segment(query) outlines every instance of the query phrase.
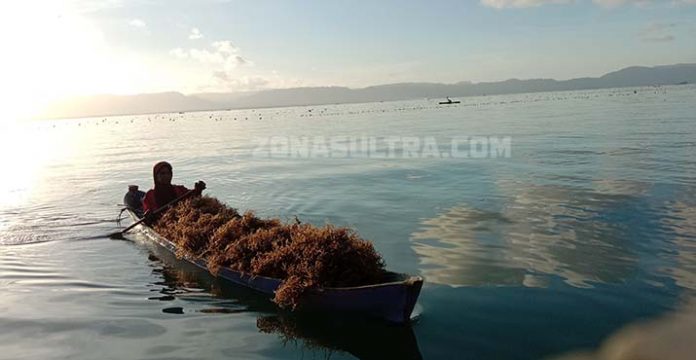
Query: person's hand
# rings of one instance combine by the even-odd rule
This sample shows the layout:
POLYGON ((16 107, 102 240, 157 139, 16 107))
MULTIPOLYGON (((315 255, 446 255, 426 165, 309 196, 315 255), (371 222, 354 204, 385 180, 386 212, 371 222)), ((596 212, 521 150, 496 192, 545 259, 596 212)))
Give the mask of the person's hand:
POLYGON ((201 192, 206 189, 206 185, 204 181, 199 181, 195 183, 194 187, 196 191, 200 193, 201 192))

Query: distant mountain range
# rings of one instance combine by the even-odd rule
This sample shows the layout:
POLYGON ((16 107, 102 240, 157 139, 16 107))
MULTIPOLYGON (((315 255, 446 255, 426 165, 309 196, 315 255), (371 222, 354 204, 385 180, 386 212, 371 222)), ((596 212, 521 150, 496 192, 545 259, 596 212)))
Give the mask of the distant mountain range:
POLYGON ((534 92, 594 89, 641 86, 689 84, 696 83, 696 64, 679 64, 665 66, 645 67, 635 66, 612 72, 598 78, 582 78, 560 81, 549 79, 535 79, 525 80, 511 79, 506 81, 477 83, 463 82, 452 84, 430 83, 401 83, 381 85, 355 89, 344 87, 311 87, 265 90, 256 92, 236 93, 205 93, 185 95, 175 92, 118 96, 114 95, 100 95, 75 98, 49 105, 39 117, 44 118, 60 118, 173 112, 308 105, 404 100, 423 98, 459 97, 534 92))

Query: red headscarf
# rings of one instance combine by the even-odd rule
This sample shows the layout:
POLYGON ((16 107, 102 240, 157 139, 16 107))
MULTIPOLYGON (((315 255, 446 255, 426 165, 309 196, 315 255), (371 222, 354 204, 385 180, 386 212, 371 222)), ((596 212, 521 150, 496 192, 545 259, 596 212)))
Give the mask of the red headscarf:
POLYGON ((159 206, 162 206, 177 198, 174 186, 170 183, 168 184, 158 183, 157 178, 157 173, 164 168, 168 168, 172 172, 172 165, 165 161, 161 161, 154 165, 153 170, 153 176, 155 185, 154 188, 154 194, 156 202, 159 206))

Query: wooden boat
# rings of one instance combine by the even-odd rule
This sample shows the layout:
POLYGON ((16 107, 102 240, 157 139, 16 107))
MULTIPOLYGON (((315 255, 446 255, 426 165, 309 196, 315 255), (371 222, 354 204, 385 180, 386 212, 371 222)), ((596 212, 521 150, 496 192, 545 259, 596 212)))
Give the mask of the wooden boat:
MULTIPOLYGON (((349 313, 353 312, 383 319, 393 323, 401 324, 409 322, 423 284, 423 277, 387 272, 382 282, 377 284, 354 287, 326 288, 317 289, 305 295, 302 302, 301 310, 349 313)), ((217 276, 239 285, 247 287, 268 295, 273 296, 275 291, 280 285, 282 280, 273 278, 242 273, 228 268, 221 268, 217 276)), ((176 244, 161 236, 150 227, 144 224, 134 227, 150 241, 166 249, 172 253, 176 253, 176 244)), ((187 256, 183 259, 203 269, 208 270, 205 259, 187 256)), ((128 209, 129 216, 135 221, 140 219, 133 210, 128 209)))

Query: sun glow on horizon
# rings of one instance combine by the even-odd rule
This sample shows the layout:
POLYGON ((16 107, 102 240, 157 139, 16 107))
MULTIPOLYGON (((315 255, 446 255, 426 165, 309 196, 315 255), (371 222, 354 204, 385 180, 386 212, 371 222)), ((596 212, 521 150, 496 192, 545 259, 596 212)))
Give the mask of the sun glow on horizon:
POLYGON ((63 1, 31 0, 14 3, 0 15, 1 32, 0 39, 8 50, 0 70, 2 77, 0 84, 0 95, 9 100, 0 110, 0 121, 14 120, 36 116, 48 103, 75 96, 102 93, 124 94, 140 92, 150 79, 150 67, 134 54, 111 48, 105 40, 103 34, 95 22, 83 16, 72 2, 63 1))

